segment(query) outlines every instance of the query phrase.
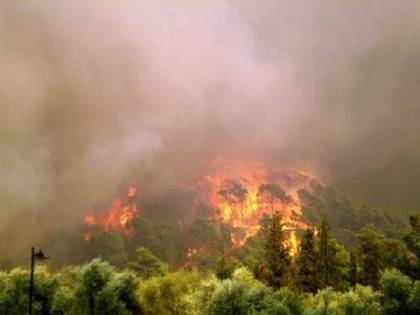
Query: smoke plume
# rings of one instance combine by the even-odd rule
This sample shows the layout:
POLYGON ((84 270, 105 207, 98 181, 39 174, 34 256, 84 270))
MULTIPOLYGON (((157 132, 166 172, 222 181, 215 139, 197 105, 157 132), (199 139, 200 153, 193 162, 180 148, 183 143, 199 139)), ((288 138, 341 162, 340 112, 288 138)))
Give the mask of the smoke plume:
POLYGON ((129 184, 137 184, 140 190, 168 190, 194 177, 208 160, 218 157, 264 161, 314 169, 331 184, 360 199, 401 209, 420 207, 417 184, 420 179, 420 41, 420 3, 414 0, 390 1, 257 1, 58 1, 2 1, 0 8, 0 237, 19 247, 29 237, 49 232, 51 226, 70 227, 78 222, 85 210, 105 202, 129 184))

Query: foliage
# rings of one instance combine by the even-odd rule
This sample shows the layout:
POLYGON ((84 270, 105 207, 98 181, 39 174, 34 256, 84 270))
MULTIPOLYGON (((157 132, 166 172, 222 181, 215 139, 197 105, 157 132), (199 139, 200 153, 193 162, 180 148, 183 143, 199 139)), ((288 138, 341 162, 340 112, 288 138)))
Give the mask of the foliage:
POLYGON ((350 256, 343 246, 337 242, 333 236, 330 225, 327 219, 324 217, 319 232, 319 251, 317 265, 318 265, 319 281, 320 287, 324 288, 330 286, 341 290, 347 286, 346 277, 348 273, 347 269, 349 265, 350 256))
POLYGON ((140 311, 140 306, 135 296, 138 284, 137 278, 132 274, 128 272, 118 273, 109 264, 96 258, 75 272, 77 281, 74 289, 76 298, 78 303, 74 304, 73 312, 77 314, 88 314, 92 315, 99 314, 138 314, 140 311))
POLYGON ((143 282, 139 288, 138 295, 145 314, 148 315, 162 315, 169 314, 173 315, 184 314, 192 314, 196 308, 196 303, 192 297, 194 292, 200 284, 201 280, 199 273, 192 273, 178 272, 176 273, 172 273, 159 277, 152 278, 143 282))
MULTIPOLYGON (((29 293, 29 273, 28 271, 17 268, 8 273, 1 273, 0 279, 0 314, 18 315, 27 313, 29 308, 28 291, 29 293)), ((51 312, 53 305, 54 297, 59 284, 55 277, 50 275, 45 268, 39 267, 34 275, 33 314, 47 314, 51 312)))
POLYGON ((127 255, 125 249, 125 245, 120 234, 114 231, 105 231, 92 238, 88 245, 90 249, 91 256, 90 258, 100 257, 102 259, 107 261, 113 265, 121 267, 127 262, 127 255))
POLYGON ((237 279, 228 279, 222 281, 213 294, 204 313, 210 315, 222 315, 263 314, 282 314, 287 315, 291 314, 287 306, 283 304, 281 300, 276 299, 272 291, 261 283, 256 281, 248 282, 237 279))
POLYGON ((274 212, 280 210, 278 209, 274 209, 274 202, 279 201, 283 204, 289 203, 291 201, 291 197, 287 195, 285 191, 277 184, 269 183, 265 184, 263 184, 259 186, 259 195, 265 197, 264 199, 266 199, 270 205, 271 207, 272 214, 274 214, 274 212))
POLYGON ((356 242, 355 234, 368 223, 372 224, 383 231, 391 234, 404 225, 400 219, 390 215, 388 210, 359 202, 348 198, 336 190, 314 183, 311 191, 307 190, 302 190, 298 191, 299 197, 303 204, 303 214, 305 219, 310 225, 315 226, 319 225, 324 217, 328 217, 331 224, 334 228, 337 239, 341 242, 347 245, 354 246, 356 242))
POLYGON ((299 254, 297 260, 297 266, 298 286, 304 291, 315 293, 319 286, 318 277, 318 273, 317 258, 318 254, 316 250, 315 236, 312 229, 307 229, 304 233, 301 241, 299 254))
POLYGON ((269 227, 265 245, 265 265, 267 269, 267 280, 270 285, 275 288, 279 288, 285 285, 287 280, 288 270, 291 260, 289 248, 286 244, 284 238, 283 225, 280 217, 276 212, 272 217, 272 221, 269 227))
POLYGON ((278 290, 274 293, 275 298, 280 301, 281 301, 281 303, 287 307, 292 315, 299 315, 303 313, 304 305, 303 295, 292 289, 287 287, 283 287, 278 290))
POLYGON ((380 278, 380 287, 383 294, 383 304, 384 314, 407 314, 407 304, 410 297, 410 293, 412 289, 413 284, 411 279, 396 269, 387 269, 381 273, 380 278))
POLYGON ((218 278, 222 280, 226 279, 231 277, 233 272, 235 269, 235 263, 224 256, 221 256, 218 261, 215 269, 215 273, 218 278))
POLYGON ((380 298, 380 294, 374 291, 369 287, 365 287, 358 284, 355 288, 343 293, 335 292, 330 288, 324 289, 320 291, 314 296, 309 297, 306 304, 304 315, 321 315, 328 314, 351 315, 377 315, 381 314, 380 298))
POLYGON ((147 248, 150 252, 161 260, 171 265, 176 266, 180 264, 185 259, 186 245, 184 241, 185 238, 181 230, 178 229, 174 226, 163 224, 154 224, 149 220, 142 218, 137 218, 127 223, 131 233, 130 237, 127 242, 128 252, 131 261, 136 258, 136 251, 138 247, 142 247, 147 248))
POLYGON ((127 267, 132 270, 136 272, 142 277, 146 279, 155 276, 162 276, 168 272, 168 266, 162 262, 147 249, 143 247, 139 247, 136 251, 136 258, 128 262, 127 267))
MULTIPOLYGON (((419 262, 420 218, 417 214, 410 217, 410 228, 401 233, 401 237, 392 237, 371 226, 367 226, 359 232, 351 254, 336 240, 335 231, 325 218, 322 223, 318 234, 310 229, 303 231, 298 256, 291 258, 284 237, 280 215, 274 213, 273 217, 266 216, 262 218, 260 231, 252 237, 240 248, 233 248, 230 239, 230 227, 199 218, 186 229, 160 224, 156 225, 144 219, 137 219, 129 223, 130 234, 123 237, 113 232, 98 232, 92 240, 84 245, 87 252, 77 257, 103 257, 106 261, 96 258, 82 265, 61 267, 51 274, 45 266, 36 265, 34 286, 34 314, 68 315, 189 314, 245 314, 262 315, 273 314, 310 315, 315 314, 360 315, 395 314, 412 315, 420 313, 420 301, 419 262), (174 269, 178 267, 179 272, 169 272, 168 264, 174 269), (296 275, 296 281, 290 281, 292 275, 296 275)), ((19 268, 0 272, 0 314, 26 314, 28 309, 29 271, 19 268)))
POLYGON ((223 185, 223 186, 218 192, 218 193, 232 208, 232 204, 244 201, 246 198, 248 193, 246 189, 239 182, 235 180, 226 180, 223 185))
POLYGON ((262 279, 262 275, 260 274, 261 268, 264 263, 264 252, 265 250, 264 241, 261 229, 255 236, 248 238, 243 246, 239 249, 236 255, 239 261, 245 266, 251 270, 258 279, 262 279))
POLYGON ((420 213, 416 214, 410 215, 409 219, 411 230, 404 236, 404 240, 408 248, 416 257, 416 262, 414 263, 414 267, 410 273, 415 280, 420 280, 420 213))
POLYGON ((413 286, 412 290, 411 290, 409 298, 407 303, 408 305, 409 314, 411 315, 420 314, 420 281, 416 281, 413 286))
POLYGON ((376 229, 371 226, 367 226, 359 232, 357 236, 358 240, 358 251, 361 262, 361 273, 360 277, 361 283, 367 285, 371 285, 377 288, 379 275, 380 265, 380 245, 381 235, 376 229))

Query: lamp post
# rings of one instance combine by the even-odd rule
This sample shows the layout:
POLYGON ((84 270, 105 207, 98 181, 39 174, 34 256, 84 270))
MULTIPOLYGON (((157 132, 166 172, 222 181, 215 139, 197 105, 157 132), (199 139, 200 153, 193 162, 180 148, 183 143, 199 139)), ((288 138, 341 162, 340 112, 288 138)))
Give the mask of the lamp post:
POLYGON ((34 277, 35 261, 38 260, 44 260, 49 258, 44 255, 44 254, 40 248, 37 252, 34 247, 32 247, 31 250, 31 261, 30 280, 29 299, 29 315, 33 314, 32 310, 33 298, 33 287, 34 277))

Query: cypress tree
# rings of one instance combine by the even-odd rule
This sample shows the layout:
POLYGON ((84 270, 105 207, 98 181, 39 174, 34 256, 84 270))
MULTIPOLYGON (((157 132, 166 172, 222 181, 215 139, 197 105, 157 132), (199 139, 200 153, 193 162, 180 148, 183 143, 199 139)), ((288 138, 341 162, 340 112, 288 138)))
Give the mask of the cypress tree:
POLYGON ((268 276, 268 284, 275 288, 279 288, 285 285, 287 281, 288 268, 291 262, 291 259, 288 246, 284 243, 284 236, 283 225, 280 216, 275 212, 272 217, 272 221, 269 227, 265 245, 265 259, 268 276))
POLYGON ((379 272, 381 260, 380 256, 379 244, 381 237, 377 230, 370 226, 363 229, 357 236, 358 242, 358 252, 361 259, 361 275, 360 280, 362 284, 367 285, 371 285, 374 287, 378 287, 379 276, 379 272))
POLYGON ((319 253, 318 260, 319 274, 320 286, 322 287, 333 286, 337 285, 335 277, 337 273, 336 267, 337 269, 336 259, 337 249, 335 245, 335 241, 332 236, 331 227, 327 219, 324 218, 321 225, 319 232, 319 253))
POLYGON ((299 255, 297 261, 297 265, 298 283, 300 288, 304 291, 308 291, 314 293, 318 290, 317 255, 315 244, 315 240, 314 231, 311 229, 307 229, 304 233, 303 237, 301 242, 299 255))
POLYGON ((353 288, 356 285, 357 281, 357 267, 356 256, 354 252, 351 252, 350 257, 350 261, 349 280, 350 284, 353 288))

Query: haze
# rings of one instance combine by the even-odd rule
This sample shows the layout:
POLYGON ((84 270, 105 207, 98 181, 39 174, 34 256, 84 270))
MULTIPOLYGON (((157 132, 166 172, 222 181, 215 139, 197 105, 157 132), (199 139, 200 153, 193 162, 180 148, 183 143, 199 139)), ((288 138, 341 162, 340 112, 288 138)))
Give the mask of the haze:
POLYGON ((402 216, 410 209, 420 207, 418 184, 420 177, 420 3, 414 0, 392 1, 147 1, 51 1, 1 1, 0 10, 0 234, 17 244, 28 234, 47 233, 51 226, 74 226, 89 207, 108 200, 129 183, 139 184, 140 189, 168 189, 196 175, 207 160, 217 157, 255 160, 314 169, 333 186, 361 200, 391 207, 402 216))

